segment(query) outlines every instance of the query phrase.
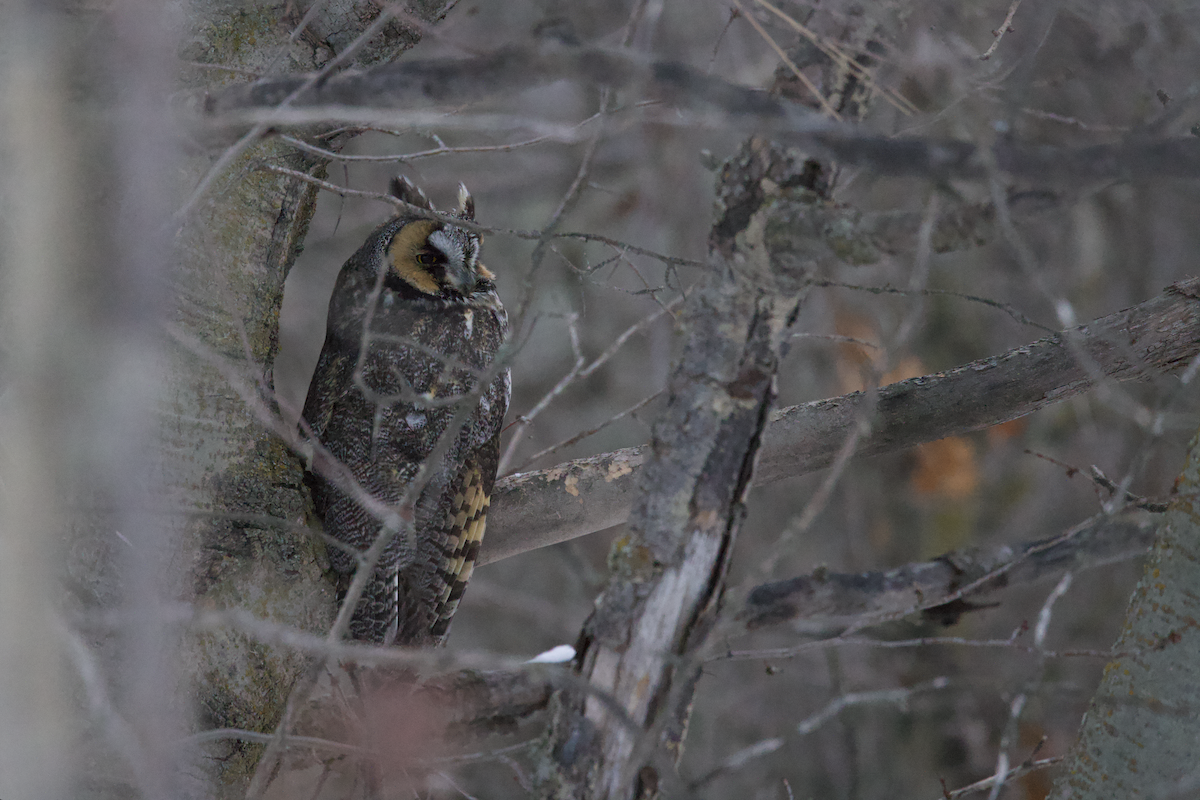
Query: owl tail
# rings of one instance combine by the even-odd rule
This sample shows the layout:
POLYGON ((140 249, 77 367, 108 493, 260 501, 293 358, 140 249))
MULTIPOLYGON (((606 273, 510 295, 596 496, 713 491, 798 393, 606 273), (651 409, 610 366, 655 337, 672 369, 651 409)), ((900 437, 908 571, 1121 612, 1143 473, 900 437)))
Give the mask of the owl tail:
POLYGON ((350 623, 351 638, 362 641, 378 644, 391 644, 395 639, 397 630, 398 608, 398 566, 394 565, 378 565, 374 574, 365 587, 350 623))

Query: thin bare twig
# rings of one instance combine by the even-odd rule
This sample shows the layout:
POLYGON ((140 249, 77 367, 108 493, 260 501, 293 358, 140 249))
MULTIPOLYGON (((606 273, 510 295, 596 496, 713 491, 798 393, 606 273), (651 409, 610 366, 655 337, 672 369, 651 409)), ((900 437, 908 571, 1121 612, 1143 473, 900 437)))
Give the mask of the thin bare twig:
POLYGON ((508 444, 499 462, 497 474, 504 475, 516 449, 519 445, 524 432, 537 416, 579 376, 586 360, 581 349, 577 324, 578 314, 569 314, 564 317, 568 330, 572 351, 575 357, 572 367, 529 411, 518 416, 508 444))
POLYGON ((989 47, 979 58, 984 61, 988 60, 994 53, 1005 34, 1012 31, 1012 22, 1016 12, 1022 1, 1023 0, 1013 0, 1010 6, 1007 14, 1003 22, 999 28, 993 31, 994 40, 989 47))
POLYGON ((522 464, 517 467, 515 471, 519 472, 543 457, 559 450, 573 445, 605 429, 610 425, 639 410, 662 396, 662 391, 652 394, 635 404, 613 415, 599 425, 576 434, 569 438, 542 450, 532 455, 522 464))
POLYGON ((800 23, 794 18, 766 0, 754 0, 757 4, 774 14, 807 39, 844 71, 854 75, 857 79, 879 91, 885 100, 907 116, 919 113, 919 109, 901 94, 887 87, 881 87, 869 70, 857 61, 853 54, 845 51, 841 44, 835 41, 828 41, 800 23))
MULTIPOLYGON (((279 135, 280 140, 302 151, 325 158, 331 161, 348 162, 408 162, 438 156, 471 153, 485 153, 508 152, 538 144, 549 142, 562 143, 561 138, 545 135, 507 144, 452 147, 443 144, 435 148, 411 153, 387 155, 347 155, 312 145, 291 135, 279 135)), ((579 125, 585 124, 590 120, 586 120, 579 125)))
POLYGON ((1032 319, 1023 314, 1010 304, 975 295, 953 291, 924 288, 912 288, 904 289, 888 286, 868 286, 824 279, 812 279, 811 285, 820 287, 841 288, 875 294, 889 294, 907 296, 951 297, 991 307, 1003 312, 1019 324, 1033 327, 1048 333, 1055 333, 1055 330, 1032 319))
POLYGON ((1070 588, 1073 578, 1072 572, 1066 572, 1045 600, 1040 610, 1035 628, 1033 650, 1037 655, 1037 660, 1030 677, 1025 683, 1025 688, 1014 697, 1010 703, 1010 713, 1000 741, 993 781, 988 800, 997 800, 1009 776, 1009 749, 1018 736, 1020 719, 1030 691, 1036 688, 1045 675, 1046 662, 1051 657, 1045 649, 1045 641, 1052 615, 1053 606, 1070 588))
MULTIPOLYGON (((209 168, 189 196, 171 218, 177 226, 182 226, 184 221, 218 178, 225 173, 234 160, 260 139, 270 126, 266 121, 256 124, 235 143, 227 148, 209 168)), ((276 106, 277 110, 286 109, 292 102, 344 64, 347 60, 391 21, 391 13, 384 11, 340 54, 310 76, 276 106)), ((292 33, 293 38, 299 36, 304 26, 325 2, 321 1, 311 7, 302 22, 292 33)))
MULTIPOLYGON (((1035 761, 1030 760, 1008 770, 1003 776, 1004 780, 1015 778, 1059 764, 1064 760, 1064 756, 1056 756, 1035 761)), ((997 776, 994 775, 953 791, 944 792, 939 800, 956 800, 961 797, 990 788, 997 781, 997 776)))
POLYGON ((1137 651, 1115 653, 1111 650, 1069 649, 1058 651, 1050 650, 1039 644, 1026 645, 1018 641, 1025 631, 1023 627, 1018 627, 1008 638, 984 640, 950 636, 923 637, 900 640, 888 640, 849 635, 842 635, 810 641, 787 647, 746 650, 730 650, 722 655, 708 657, 707 661, 744 661, 779 660, 797 657, 806 653, 836 647, 860 646, 876 649, 899 649, 928 648, 934 646, 952 646, 970 648, 1010 650, 1035 655, 1044 660, 1054 659, 1079 658, 1106 660, 1126 655, 1137 655, 1137 651))
POLYGON ((845 709, 857 706, 890 704, 900 706, 903 711, 915 694, 944 689, 951 683, 948 677, 940 676, 930 680, 908 687, 847 693, 833 699, 820 711, 807 717, 796 725, 797 732, 801 735, 807 735, 814 732, 835 718, 845 709))
POLYGON ((694 791, 704 787, 723 775, 740 769, 750 762, 775 752, 784 746, 785 740, 781 737, 771 737, 754 743, 739 750, 728 757, 718 765, 691 783, 688 787, 694 791))
MULTIPOLYGON (((353 197, 380 201, 415 216, 446 222, 475 233, 506 235, 525 240, 539 240, 544 235, 539 231, 497 228, 483 225, 446 214, 411 205, 393 196, 381 193, 353 189, 329 182, 303 172, 272 164, 262 164, 259 168, 272 172, 293 177, 342 197, 353 197)), ((670 266, 683 266, 699 268, 708 268, 704 262, 664 254, 604 236, 582 232, 550 233, 549 239, 571 239, 605 244, 621 252, 628 252, 654 259, 670 266)))
MULTIPOLYGON (((860 442, 870 431, 869 418, 875 407, 874 402, 863 403, 859 417, 839 449, 829 472, 806 504, 800 516, 788 525, 755 571, 755 580, 761 580, 772 572, 779 559, 789 550, 792 541, 804 535, 828 503, 837 484, 860 442)), ((938 208, 938 195, 934 194, 929 198, 918 236, 918 245, 908 291, 918 292, 925 288, 930 260, 932 231, 938 208)), ((892 339, 891 349, 902 350, 915 331, 922 308, 922 303, 916 303, 908 310, 892 339)), ((867 394, 876 398, 879 378, 886 370, 883 361, 874 365, 871 386, 867 394)))
MULTIPOLYGON (((508 466, 523 433, 530 423, 558 396, 566 389, 569 384, 578 380, 584 380, 614 357, 633 336, 658 321, 661 317, 680 305, 682 298, 676 298, 663 306, 658 310, 632 325, 616 337, 608 348, 584 367, 584 359, 579 348, 578 336, 572 317, 568 319, 569 330, 576 359, 572 369, 528 412, 520 416, 514 433, 500 463, 498 474, 503 475, 508 471, 508 466)), ((601 428, 578 435, 564 442, 542 451, 530 457, 518 469, 524 469, 527 464, 554 450, 577 442, 601 428)), ((644 405, 652 398, 648 398, 640 403, 611 419, 610 422, 644 405)))
MULTIPOLYGON (((348 162, 408 162, 431 157, 472 153, 488 153, 509 152, 531 146, 550 142, 562 144, 570 144, 579 139, 568 139, 556 133, 548 133, 528 139, 506 144, 449 147, 437 137, 438 147, 418 152, 389 155, 347 155, 325 148, 318 147, 295 137, 284 134, 279 135, 279 139, 301 150, 333 161, 348 162)), ((573 127, 579 131, 603 117, 597 113, 577 123, 573 127)), ((364 126, 363 130, 373 129, 394 135, 401 135, 402 131, 378 129, 371 126, 364 126)), ((652 104, 652 101, 640 101, 629 108, 642 108, 652 104)), ((616 113, 621 109, 614 109, 611 113, 616 113)))

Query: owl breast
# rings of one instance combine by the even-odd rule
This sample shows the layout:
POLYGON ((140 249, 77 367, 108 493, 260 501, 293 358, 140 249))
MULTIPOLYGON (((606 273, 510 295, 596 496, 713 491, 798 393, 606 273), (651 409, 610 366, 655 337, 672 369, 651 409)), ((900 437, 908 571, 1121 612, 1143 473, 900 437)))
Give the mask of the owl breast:
POLYGON ((507 320, 502 308, 461 306, 424 311, 409 305, 386 304, 386 296, 373 320, 362 367, 362 400, 377 418, 374 446, 399 448, 409 455, 432 449, 463 402, 473 403, 477 408, 460 431, 458 444, 451 450, 478 448, 495 435, 496 411, 502 417, 506 410, 510 383, 507 369, 493 377, 479 399, 471 398, 481 378, 486 377, 506 332, 507 320))

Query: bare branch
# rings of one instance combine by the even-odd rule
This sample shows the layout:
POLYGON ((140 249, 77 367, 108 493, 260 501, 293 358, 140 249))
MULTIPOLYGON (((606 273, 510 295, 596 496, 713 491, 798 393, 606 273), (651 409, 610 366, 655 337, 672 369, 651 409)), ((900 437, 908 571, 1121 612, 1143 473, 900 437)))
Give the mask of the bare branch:
POLYGON ((826 627, 871 617, 884 618, 922 608, 934 608, 964 596, 974 598, 1015 585, 1061 574, 1065 570, 1077 571, 1142 555, 1148 550, 1160 525, 1156 516, 1132 510, 1114 516, 1098 515, 1053 538, 1016 545, 948 552, 931 561, 907 564, 884 572, 839 574, 821 570, 811 574, 760 585, 751 590, 738 617, 750 629, 795 620, 826 627))
POLYGON ((1011 25, 1017 10, 1022 0, 1013 0, 1006 16, 1004 20, 999 27, 993 32, 994 40, 987 50, 980 56, 980 60, 988 60, 996 50, 1005 34, 1013 30, 1011 25))
MULTIPOLYGON (((1098 516, 1053 539, 1018 546, 946 554, 931 562, 907 565, 888 572, 851 575, 820 573, 760 586, 751 592, 736 618, 749 629, 796 619, 825 627, 833 623, 887 617, 931 607, 963 595, 963 587, 974 587, 967 595, 973 598, 1042 578, 1090 568, 1144 553, 1157 530, 1157 520, 1144 513, 1130 511, 1116 518, 1098 516)), ((550 668, 531 669, 491 654, 442 651, 417 651, 340 641, 259 618, 244 610, 201 611, 185 603, 158 610, 159 621, 183 624, 196 631, 232 628, 259 642, 294 650, 316 657, 394 670, 398 667, 442 674, 423 684, 429 699, 446 712, 447 734, 456 739, 509 728, 517 721, 543 710, 554 686, 588 687, 568 673, 550 668)), ((887 642, 841 638, 780 650, 720 654, 719 659, 786 657, 818 646, 865 644, 877 647, 916 647, 942 643, 1034 650, 1011 639, 978 641, 947 637, 933 637, 916 640, 887 642)), ((84 626, 105 628, 145 624, 144 618, 113 612, 83 619, 84 626)), ((208 731, 191 738, 198 740, 230 737, 266 743, 275 737, 270 734, 233 731, 208 731)), ((289 736, 288 744, 354 752, 353 746, 302 736, 289 736)), ((1111 653, 1072 651, 1054 652, 1040 650, 1047 658, 1071 656, 1110 657, 1111 653)), ((612 699, 598 694, 607 705, 612 699)))
MULTIPOLYGON (((1056 765, 1064 760, 1064 756, 1057 756, 1035 761, 1030 759, 1007 771, 1003 777, 1006 780, 1020 777, 1024 775, 1056 765)), ((943 796, 944 800, 956 800, 961 797, 990 788, 997 782, 998 777, 994 775, 953 791, 945 792, 943 796)))

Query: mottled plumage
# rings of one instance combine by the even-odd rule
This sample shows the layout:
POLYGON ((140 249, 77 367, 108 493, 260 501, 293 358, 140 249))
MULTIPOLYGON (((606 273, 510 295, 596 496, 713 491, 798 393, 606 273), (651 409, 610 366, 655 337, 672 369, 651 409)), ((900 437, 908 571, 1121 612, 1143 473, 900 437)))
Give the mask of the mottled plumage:
MULTIPOLYGON (((477 400, 469 397, 489 370, 507 332, 507 317, 495 291, 492 274, 478 260, 479 236, 453 225, 402 214, 376 229, 341 269, 330 303, 326 337, 302 415, 316 438, 349 469, 365 490, 386 504, 397 504, 464 401, 474 408, 417 500, 412 537, 397 536, 389 545, 356 610, 350 629, 355 638, 374 642, 435 643, 442 641, 470 576, 483 533, 498 460, 500 430, 511 390, 508 369, 497 372, 477 400)), ((327 534, 362 551, 371 546, 382 525, 356 501, 316 474, 309 475, 317 512, 327 534)), ((356 565, 353 558, 331 546, 330 558, 346 589, 356 565)), ((432 208, 424 194, 400 178, 393 183, 393 194, 415 205, 432 208)), ((457 217, 474 220, 474 204, 464 187, 460 189, 457 217)))

